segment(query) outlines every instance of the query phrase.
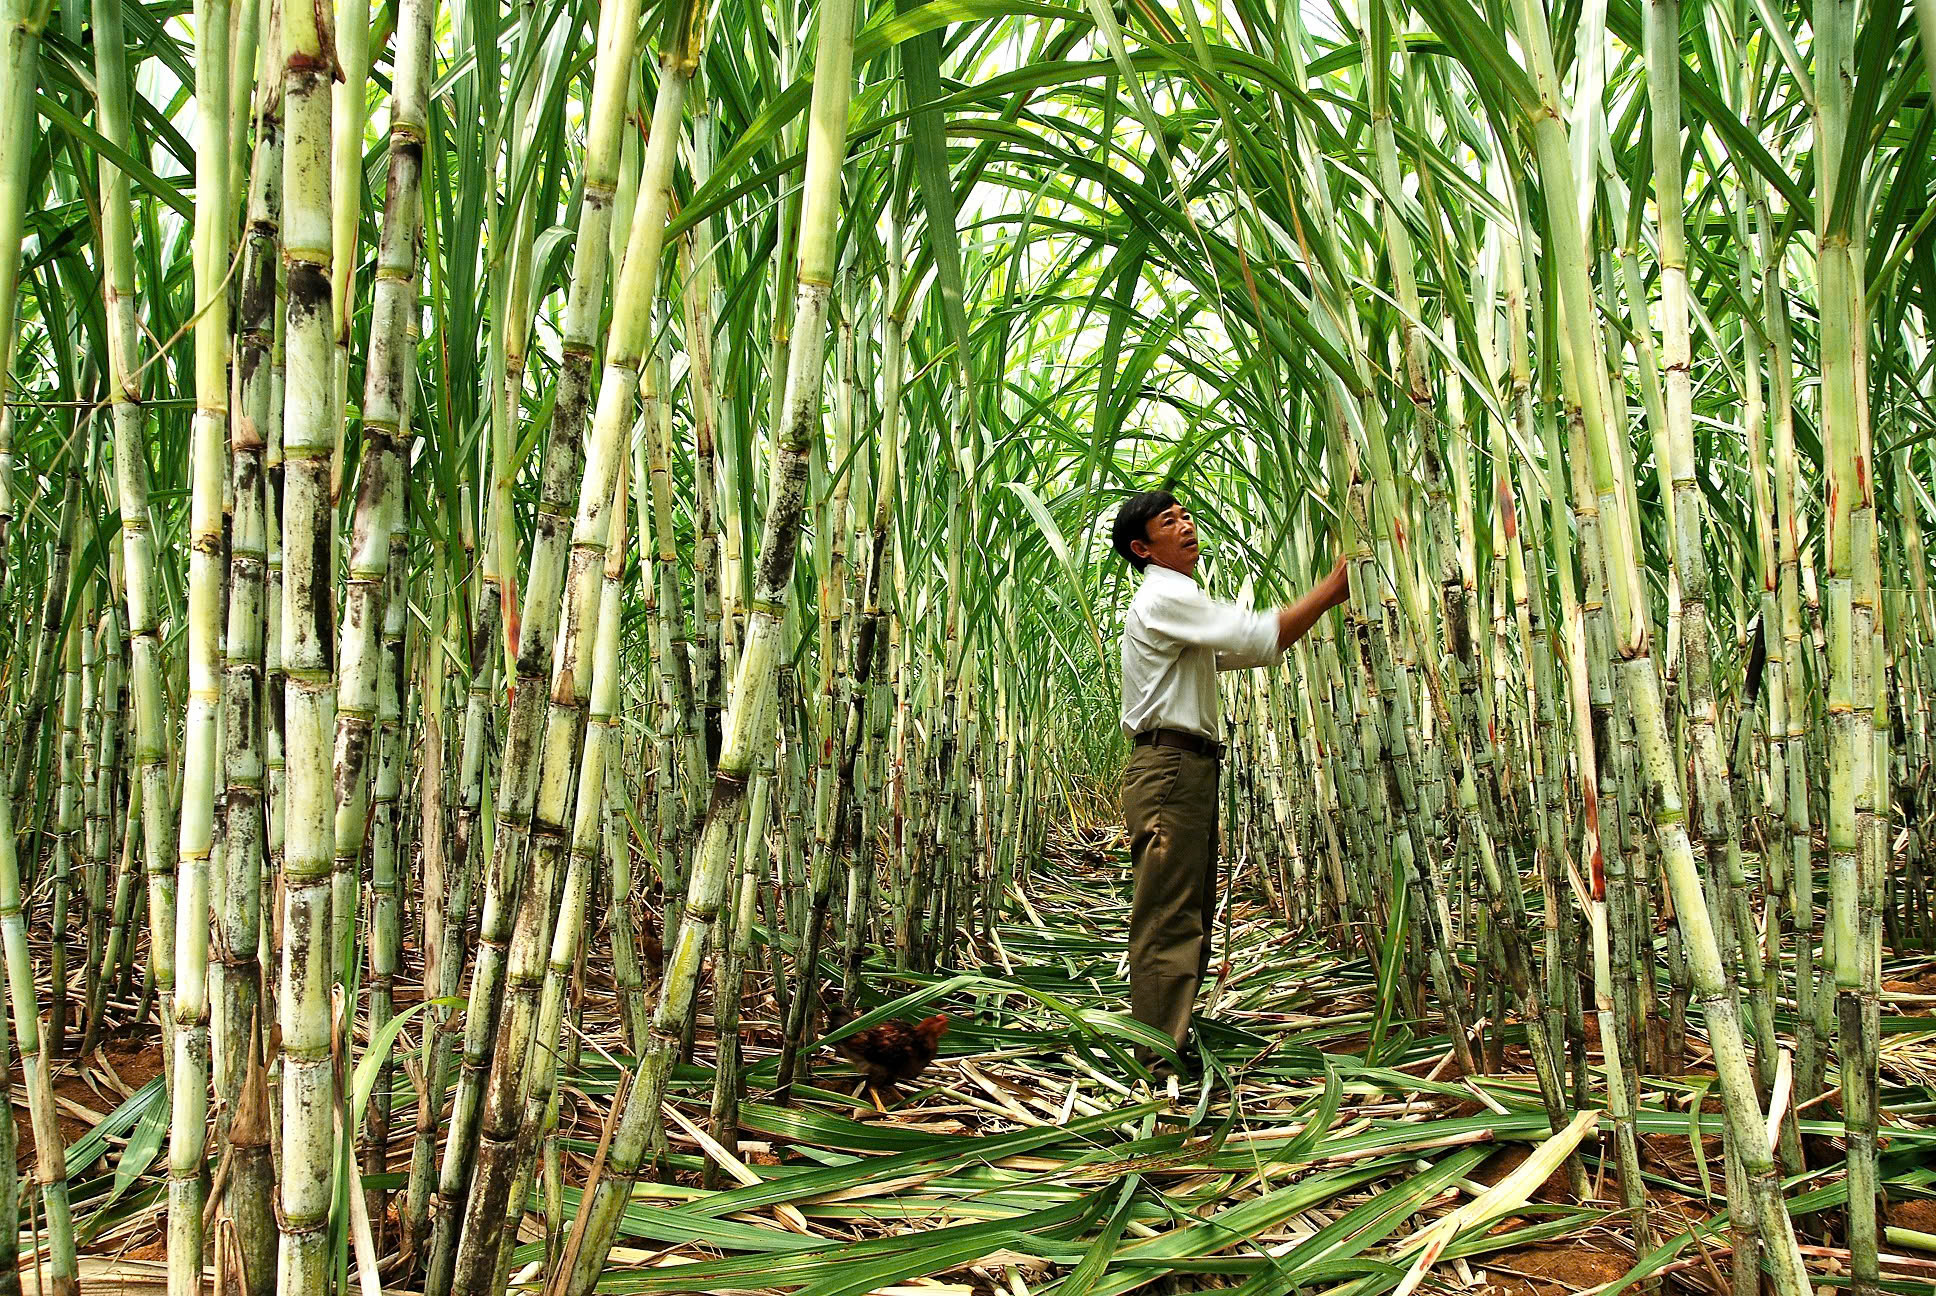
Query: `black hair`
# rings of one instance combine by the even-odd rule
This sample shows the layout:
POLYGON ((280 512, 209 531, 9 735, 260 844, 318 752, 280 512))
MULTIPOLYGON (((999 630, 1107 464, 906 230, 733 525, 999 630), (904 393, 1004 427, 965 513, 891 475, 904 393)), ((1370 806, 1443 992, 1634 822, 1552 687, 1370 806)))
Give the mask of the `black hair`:
POLYGON ((1139 573, 1147 568, 1149 560, 1134 553, 1131 547, 1133 541, 1148 541, 1148 523, 1179 502, 1169 490, 1153 490, 1139 493, 1126 500, 1116 514, 1112 527, 1112 543, 1115 550, 1139 573))

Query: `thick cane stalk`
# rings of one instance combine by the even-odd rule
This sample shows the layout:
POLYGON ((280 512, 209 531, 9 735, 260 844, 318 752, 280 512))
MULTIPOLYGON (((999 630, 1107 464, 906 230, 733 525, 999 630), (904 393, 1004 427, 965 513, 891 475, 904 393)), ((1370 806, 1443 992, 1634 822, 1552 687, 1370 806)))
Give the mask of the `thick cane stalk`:
MULTIPOLYGON (((333 436, 331 503, 341 498, 352 320, 356 307, 356 256, 364 192, 364 140, 370 67, 371 16, 369 0, 334 0, 332 54, 337 66, 331 93, 332 135, 328 189, 331 217, 331 307, 330 334, 334 349, 330 401, 333 436)), ((333 913, 335 944, 339 950, 355 909, 349 914, 333 913)), ((333 903, 345 900, 345 879, 333 878, 333 903)), ((356 885, 353 876, 348 882, 350 904, 355 905, 356 885)), ((338 966, 333 970, 338 981, 347 980, 345 968, 338 966)))
POLYGON ((517 1166, 516 1139, 527 1054, 533 1042, 549 924, 553 878, 573 800, 577 735, 583 724, 592 653, 600 617, 600 573, 606 556, 613 485, 624 456, 656 292, 684 94, 696 60, 704 9, 684 6, 672 19, 627 251, 614 294, 615 306, 571 540, 570 567, 563 598, 554 671, 534 796, 537 822, 528 826, 533 858, 510 949, 506 1008, 489 1079, 477 1174, 464 1210, 464 1235, 457 1254, 456 1290, 469 1296, 485 1291, 494 1274, 499 1228, 517 1166))
MULTIPOLYGON (((279 120, 264 107, 252 170, 240 303, 232 442, 231 568, 223 699, 225 731, 224 885, 218 899, 211 1055, 220 1140, 233 1158, 224 1204, 241 1244, 244 1289, 252 1296, 266 1296, 275 1281, 275 1232, 271 1197, 273 1176, 263 1112, 239 1120, 264 1030, 260 950, 264 904, 262 881, 266 860, 264 680, 268 503, 265 461, 270 404, 268 354, 272 344, 282 165, 279 120)), ((269 77, 263 88, 269 98, 277 91, 269 77)))
MULTIPOLYGON (((757 750, 772 740, 764 696, 772 687, 805 499, 805 478, 811 439, 818 434, 826 333, 853 57, 852 0, 830 0, 822 7, 809 128, 797 288, 787 373, 785 418, 774 441, 771 477, 775 490, 766 514, 752 614, 724 725, 722 749, 703 829, 695 849, 687 904, 675 943, 668 952, 661 998, 654 1015, 650 1044, 614 1135, 604 1178, 581 1208, 567 1259, 553 1288, 569 1296, 586 1296, 604 1265, 620 1214, 643 1159, 688 1009, 697 987, 700 965, 732 869, 734 832, 757 750)), ((663 60, 670 80, 673 60, 663 60)))
MULTIPOLYGON (((102 275, 108 323, 110 404, 131 659, 130 690, 134 716, 133 754, 142 807, 142 872, 146 874, 151 954, 165 1033, 171 1028, 174 975, 175 843, 171 827, 173 796, 167 764, 161 659, 157 627, 158 575, 148 502, 147 420, 134 371, 138 368, 131 205, 127 176, 105 156, 101 160, 102 275)), ((104 0, 94 8, 96 75, 100 127, 105 138, 127 149, 131 136, 122 18, 119 7, 104 0)), ((163 1057, 172 1073, 173 1051, 164 1044, 163 1057)))
MULTIPOLYGON (((509 1161, 511 1187, 506 1200, 515 1219, 528 1193, 540 1139, 553 1117, 563 1012, 586 921, 586 908, 602 830, 606 767, 616 756, 619 692, 619 628, 623 579, 627 487, 622 456, 610 506, 609 540, 603 559, 597 638, 591 654, 587 726, 579 773, 579 793, 571 846, 523 1083, 522 1108, 511 1131, 515 1139, 508 1148, 493 1140, 496 1084, 487 1111, 472 1201, 493 1181, 500 1162, 509 1161)), ((495 1296, 503 1291, 510 1253, 504 1228, 467 1221, 458 1261, 458 1289, 495 1296)))
MULTIPOLYGON (((418 237, 434 0, 412 0, 400 10, 386 190, 361 421, 363 446, 340 640, 334 770, 336 791, 333 899, 337 931, 347 932, 344 879, 353 897, 367 841, 372 863, 370 1030, 378 1031, 388 1019, 395 964, 395 809, 400 773, 396 766, 398 690, 406 678, 400 655, 404 613, 399 597, 386 597, 396 584, 404 506, 403 457, 409 441, 410 390, 416 354, 409 328, 418 309, 418 237), (370 772, 374 753, 376 786, 372 795, 370 772)), ((366 1169, 380 1171, 387 1131, 390 1089, 387 1063, 371 1098, 366 1169)), ((337 195, 338 256, 343 255, 341 220, 355 220, 356 196, 337 195)), ((339 262, 336 302, 346 309, 346 282, 339 262)), ((382 1193, 372 1193, 370 1218, 382 1219, 382 1193)), ((333 947, 338 960, 350 957, 347 941, 333 947)))
POLYGON ((1857 357, 1864 320, 1856 260, 1850 248, 1855 214, 1833 205, 1848 147, 1848 87, 1853 78, 1855 6, 1847 0, 1834 0, 1816 12, 1817 116, 1818 243, 1822 425, 1827 488, 1825 593, 1827 601, 1829 783, 1828 787, 1829 917, 1837 1018, 1835 1039, 1849 1154, 1848 1234, 1855 1291, 1872 1294, 1877 1282, 1876 1146, 1877 1039, 1869 1029, 1869 963, 1877 957, 1862 915, 1870 861, 1864 858, 1878 782, 1886 786, 1886 770, 1874 767, 1872 731, 1877 677, 1873 669, 1876 541, 1872 479, 1861 406, 1866 397, 1857 357))
MULTIPOLYGON (((13 374, 17 337, 22 234, 30 198, 29 171, 34 150, 16 146, 0 151, 0 265, 0 550, 4 549, 14 517, 13 374)), ((38 82, 41 39, 52 8, 51 0, 7 0, 0 12, 0 128, 11 142, 31 139, 36 119, 35 98, 38 82)))
MULTIPOLYGON (((711 1114, 712 1136, 730 1151, 737 1152, 739 1133, 739 1101, 742 1082, 739 1024, 745 974, 753 955, 754 929, 759 891, 770 864, 771 850, 767 835, 775 761, 771 743, 762 750, 752 781, 735 895, 729 918, 730 928, 715 974, 715 1015, 717 1020, 718 1060, 711 1114)), ((708 1182, 716 1182, 720 1167, 710 1159, 704 1172, 708 1182)))
POLYGON ((193 253, 197 317, 194 334, 196 405, 193 436, 188 593, 188 694, 183 743, 183 783, 180 820, 175 968, 173 1106, 169 1160, 169 1296, 201 1295, 209 1074, 209 914, 217 768, 217 721, 221 698, 219 643, 222 626, 223 505, 229 394, 227 366, 229 345, 227 281, 231 227, 228 197, 229 0, 200 0, 196 7, 198 115, 209 128, 197 151, 197 201, 193 253))
POLYGON ((1599 332, 1585 256, 1586 243, 1573 197, 1576 191, 1544 11, 1524 0, 1516 5, 1520 36, 1529 50, 1539 99, 1529 109, 1545 191, 1549 255, 1554 257, 1566 346, 1562 353, 1573 394, 1579 402, 1606 529, 1610 624, 1634 722, 1653 826, 1684 935, 1693 987, 1706 1017, 1729 1126, 1753 1202, 1754 1225, 1781 1296, 1803 1296, 1809 1287, 1767 1144, 1766 1127, 1698 869, 1686 829, 1680 785, 1642 608, 1637 610, 1635 546, 1624 507, 1605 508, 1615 495, 1616 463, 1599 332))
MULTIPOLYGON (((601 11, 600 36, 586 150, 585 188, 564 325, 565 348, 541 488, 543 502, 524 593, 516 666, 517 678, 497 789, 498 813, 480 920, 479 943, 466 1020, 463 1061, 439 1179, 440 1208, 433 1224, 427 1296, 447 1296, 458 1252, 459 1224, 471 1182, 471 1159, 487 1072, 491 1068, 505 986, 505 963, 522 882, 521 869, 538 782, 541 727, 557 629, 566 556, 564 516, 581 478, 581 450, 597 326, 609 253, 609 232, 629 69, 636 35, 636 8, 626 0, 601 11)), ((612 468, 610 448, 584 462, 583 494, 596 514, 609 505, 609 496, 594 498, 591 479, 601 473, 609 493, 612 468)), ((521 1072, 524 1057, 506 1052, 507 1066, 521 1072)), ((624 386, 623 403, 629 403, 632 388, 622 376, 612 386, 624 386)), ((636 383, 636 349, 629 382, 636 383)), ((663 238, 662 215, 654 238, 663 238)), ((600 391, 601 414, 609 397, 600 391)))
POLYGON ((334 794, 331 757, 336 691, 333 626, 330 613, 333 348, 330 333, 331 228, 328 194, 331 129, 330 87, 335 63, 327 9, 291 5, 281 12, 285 134, 283 236, 287 286, 283 452, 281 660, 286 680, 284 715, 283 880, 280 990, 282 1127, 279 1208, 279 1286, 290 1291, 325 1291, 329 1278, 329 1226, 336 1095, 331 1052, 331 885, 334 856, 334 794))

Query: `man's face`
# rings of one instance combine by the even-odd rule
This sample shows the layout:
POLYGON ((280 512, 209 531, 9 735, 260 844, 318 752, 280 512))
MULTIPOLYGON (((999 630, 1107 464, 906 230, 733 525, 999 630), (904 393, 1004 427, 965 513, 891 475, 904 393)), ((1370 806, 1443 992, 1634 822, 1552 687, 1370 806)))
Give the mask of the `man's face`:
POLYGON ((1131 550, 1153 563, 1192 576, 1199 558, 1199 543, 1195 524, 1189 512, 1180 504, 1173 504, 1147 523, 1147 541, 1132 541, 1131 550))

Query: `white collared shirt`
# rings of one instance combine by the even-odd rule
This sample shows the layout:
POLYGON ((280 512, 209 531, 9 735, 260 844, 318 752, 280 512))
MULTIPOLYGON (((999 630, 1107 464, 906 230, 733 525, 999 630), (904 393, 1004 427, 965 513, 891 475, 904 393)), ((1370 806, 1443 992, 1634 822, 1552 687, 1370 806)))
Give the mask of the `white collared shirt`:
POLYGON ((1126 616, 1122 640, 1122 727, 1127 737, 1152 728, 1178 729, 1219 741, 1221 732, 1216 677, 1218 671, 1269 665, 1278 659, 1278 618, 1274 612, 1259 612, 1211 599, 1190 576, 1152 563, 1146 570, 1126 616))

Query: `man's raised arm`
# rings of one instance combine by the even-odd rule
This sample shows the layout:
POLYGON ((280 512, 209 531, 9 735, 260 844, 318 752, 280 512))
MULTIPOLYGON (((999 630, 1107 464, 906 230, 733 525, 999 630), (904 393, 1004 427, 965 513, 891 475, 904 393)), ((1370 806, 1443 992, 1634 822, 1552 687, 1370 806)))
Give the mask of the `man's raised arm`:
POLYGON ((1339 559, 1327 576, 1297 601, 1277 610, 1277 648, 1280 653, 1287 650, 1307 633, 1325 612, 1345 601, 1350 593, 1345 560, 1339 559))

